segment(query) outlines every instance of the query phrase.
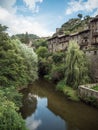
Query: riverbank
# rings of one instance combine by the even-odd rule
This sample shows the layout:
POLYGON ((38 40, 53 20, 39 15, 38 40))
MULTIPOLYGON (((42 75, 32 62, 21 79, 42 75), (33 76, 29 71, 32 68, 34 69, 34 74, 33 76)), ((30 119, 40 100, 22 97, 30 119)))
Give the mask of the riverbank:
POLYGON ((44 130, 67 130, 67 128, 70 129, 70 128, 74 130, 78 129, 79 130, 90 130, 95 129, 93 130, 98 130, 98 124, 97 126, 98 118, 98 111, 96 108, 90 107, 87 105, 81 102, 76 102, 69 100, 64 96, 62 92, 56 91, 55 86, 53 83, 47 81, 42 79, 35 82, 27 88, 23 89, 22 92, 24 96, 23 101, 23 107, 21 111, 24 118, 26 122, 26 126, 31 130, 34 128, 37 130, 37 129, 44 130), (37 122, 39 124, 35 127, 37 128, 34 127, 37 122), (82 113, 84 114, 81 114, 82 113))
POLYGON ((64 82, 63 80, 59 82, 56 86, 56 88, 57 90, 62 92, 67 99, 74 101, 80 101, 78 94, 78 90, 77 89, 73 89, 73 88, 66 85, 65 84, 65 80, 64 82))

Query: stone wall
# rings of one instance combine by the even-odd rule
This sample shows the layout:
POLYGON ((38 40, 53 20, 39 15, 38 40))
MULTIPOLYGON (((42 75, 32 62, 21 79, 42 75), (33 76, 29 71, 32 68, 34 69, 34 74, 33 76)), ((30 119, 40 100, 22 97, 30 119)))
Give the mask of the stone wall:
POLYGON ((78 90, 79 93, 79 96, 82 97, 95 97, 98 101, 98 91, 92 89, 90 88, 96 85, 97 84, 93 84, 91 85, 80 85, 78 88, 79 92, 78 90))
POLYGON ((90 84, 92 85, 88 84, 90 85, 80 85, 78 88, 78 94, 81 100, 83 100, 85 102, 95 106, 98 107, 98 91, 92 89, 93 86, 98 85, 98 84, 90 84))
POLYGON ((93 50, 91 51, 86 51, 86 54, 90 62, 91 78, 92 77, 94 82, 98 82, 98 50, 93 50))

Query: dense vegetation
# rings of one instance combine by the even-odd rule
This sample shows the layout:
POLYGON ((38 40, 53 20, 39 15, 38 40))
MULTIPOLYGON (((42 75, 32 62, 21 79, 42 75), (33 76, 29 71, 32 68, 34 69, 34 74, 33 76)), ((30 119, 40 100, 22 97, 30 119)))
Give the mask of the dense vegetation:
POLYGON ((90 81, 89 74, 89 70, 88 61, 83 51, 79 49, 79 46, 76 42, 72 41, 69 43, 68 49, 66 54, 66 58, 65 71, 65 80, 66 84, 75 88, 79 86, 77 85, 88 83, 90 81))
POLYGON ((70 34, 79 32, 88 28, 88 24, 90 19, 91 21, 91 17, 88 15, 83 18, 82 14, 78 14, 78 18, 73 18, 64 23, 61 27, 58 32, 53 35, 62 34, 70 34))
POLYGON ((28 34, 28 32, 24 33, 26 34, 17 34, 12 36, 11 38, 14 39, 19 39, 22 43, 29 44, 30 40, 32 41, 36 41, 35 40, 40 38, 36 35, 32 34, 28 34))
MULTIPOLYGON (((79 47, 75 41, 73 41, 70 43, 66 52, 63 52, 49 53, 48 50, 47 42, 45 38, 40 38, 34 35, 28 34, 29 33, 23 34, 15 35, 10 38, 5 32, 7 28, 8 27, 0 25, 0 107, 0 130, 5 130, 3 129, 10 130, 10 129, 14 130, 18 129, 19 130, 26 130, 25 123, 20 114, 19 113, 19 108, 20 108, 22 104, 21 103, 22 95, 17 90, 33 82, 38 77, 37 74, 37 70, 38 72, 40 77, 44 77, 46 79, 51 80, 57 83, 56 89, 63 92, 66 96, 69 99, 77 101, 80 99, 77 96, 77 90, 76 90, 79 84, 82 84, 90 82, 89 73, 89 64, 85 55, 79 48, 79 47), (27 43, 28 45, 30 41, 34 40, 32 45, 37 54, 34 53, 33 49, 26 46, 27 43), (38 60, 37 57, 38 54, 38 60)), ((90 18, 91 17, 87 16, 82 21, 82 16, 80 13, 78 16, 79 18, 69 20, 67 23, 63 24, 61 28, 58 33, 62 32, 66 34, 73 33, 71 32, 76 32, 77 30, 82 31, 80 30, 86 27, 90 18)))
POLYGON ((32 48, 28 48, 25 44, 23 44, 18 40, 11 40, 11 38, 5 32, 7 28, 8 27, 4 26, 0 25, 0 107, 0 130, 21 130, 25 130, 25 123, 21 116, 18 112, 19 108, 21 105, 21 99, 22 95, 18 93, 18 89, 20 89, 20 87, 23 87, 31 83, 36 79, 37 79, 37 56, 34 52, 32 48))
POLYGON ((39 46, 36 51, 38 55, 39 63, 39 75, 49 80, 51 80, 57 83, 57 90, 59 90, 63 92, 69 99, 74 100, 79 100, 77 96, 77 92, 73 89, 77 89, 78 85, 88 83, 90 82, 89 66, 89 62, 86 57, 85 53, 81 50, 80 50, 79 46, 75 41, 71 41, 69 44, 68 48, 66 52, 61 52, 49 53, 47 49, 47 46, 39 46), (66 87, 66 86, 70 86, 71 87, 66 87))

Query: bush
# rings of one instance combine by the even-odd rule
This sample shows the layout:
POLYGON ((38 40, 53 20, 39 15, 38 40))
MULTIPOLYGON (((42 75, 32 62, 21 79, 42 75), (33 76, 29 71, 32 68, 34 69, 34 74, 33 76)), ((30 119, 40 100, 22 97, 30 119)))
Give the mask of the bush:
POLYGON ((16 106, 13 102, 8 100, 6 96, 3 96, 2 92, 0 90, 0 130, 26 130, 25 123, 20 114, 17 113, 18 107, 16 107, 16 106))
POLYGON ((36 52, 38 55, 38 56, 43 58, 47 56, 48 52, 48 49, 46 47, 40 46, 36 51, 36 52))
POLYGON ((54 64, 53 63, 52 68, 50 72, 51 78, 53 81, 59 81, 63 79, 64 78, 64 74, 65 68, 64 64, 60 64, 56 65, 54 64))
POLYGON ((64 53, 58 52, 60 53, 54 53, 52 57, 55 64, 56 63, 62 63, 64 57, 64 53))
POLYGON ((77 91, 70 87, 66 85, 65 80, 61 80, 60 83, 59 81, 56 87, 56 89, 62 92, 63 92, 63 93, 67 99, 74 101, 79 101, 79 97, 78 96, 77 91))
POLYGON ((18 92, 15 88, 16 87, 12 87, 8 88, 3 88, 0 90, 0 94, 1 92, 3 97, 7 97, 7 101, 8 100, 12 102, 14 102, 17 107, 21 107, 22 105, 22 94, 18 92))
POLYGON ((66 81, 62 80, 59 82, 58 83, 56 87, 57 90, 62 91, 64 90, 65 86, 65 82, 66 81))

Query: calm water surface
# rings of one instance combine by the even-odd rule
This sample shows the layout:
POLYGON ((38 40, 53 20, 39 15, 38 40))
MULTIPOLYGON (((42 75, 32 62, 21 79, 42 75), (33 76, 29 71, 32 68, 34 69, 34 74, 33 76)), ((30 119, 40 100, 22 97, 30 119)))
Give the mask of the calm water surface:
POLYGON ((92 108, 94 107, 89 107, 89 106, 82 103, 77 103, 70 101, 66 100, 66 98, 61 94, 53 89, 54 85, 50 83, 42 80, 40 80, 34 83, 34 84, 23 90, 22 91, 23 95, 24 93, 23 105, 23 109, 22 107, 21 112, 26 122, 26 126, 27 126, 29 130, 98 130, 98 109, 92 108))

